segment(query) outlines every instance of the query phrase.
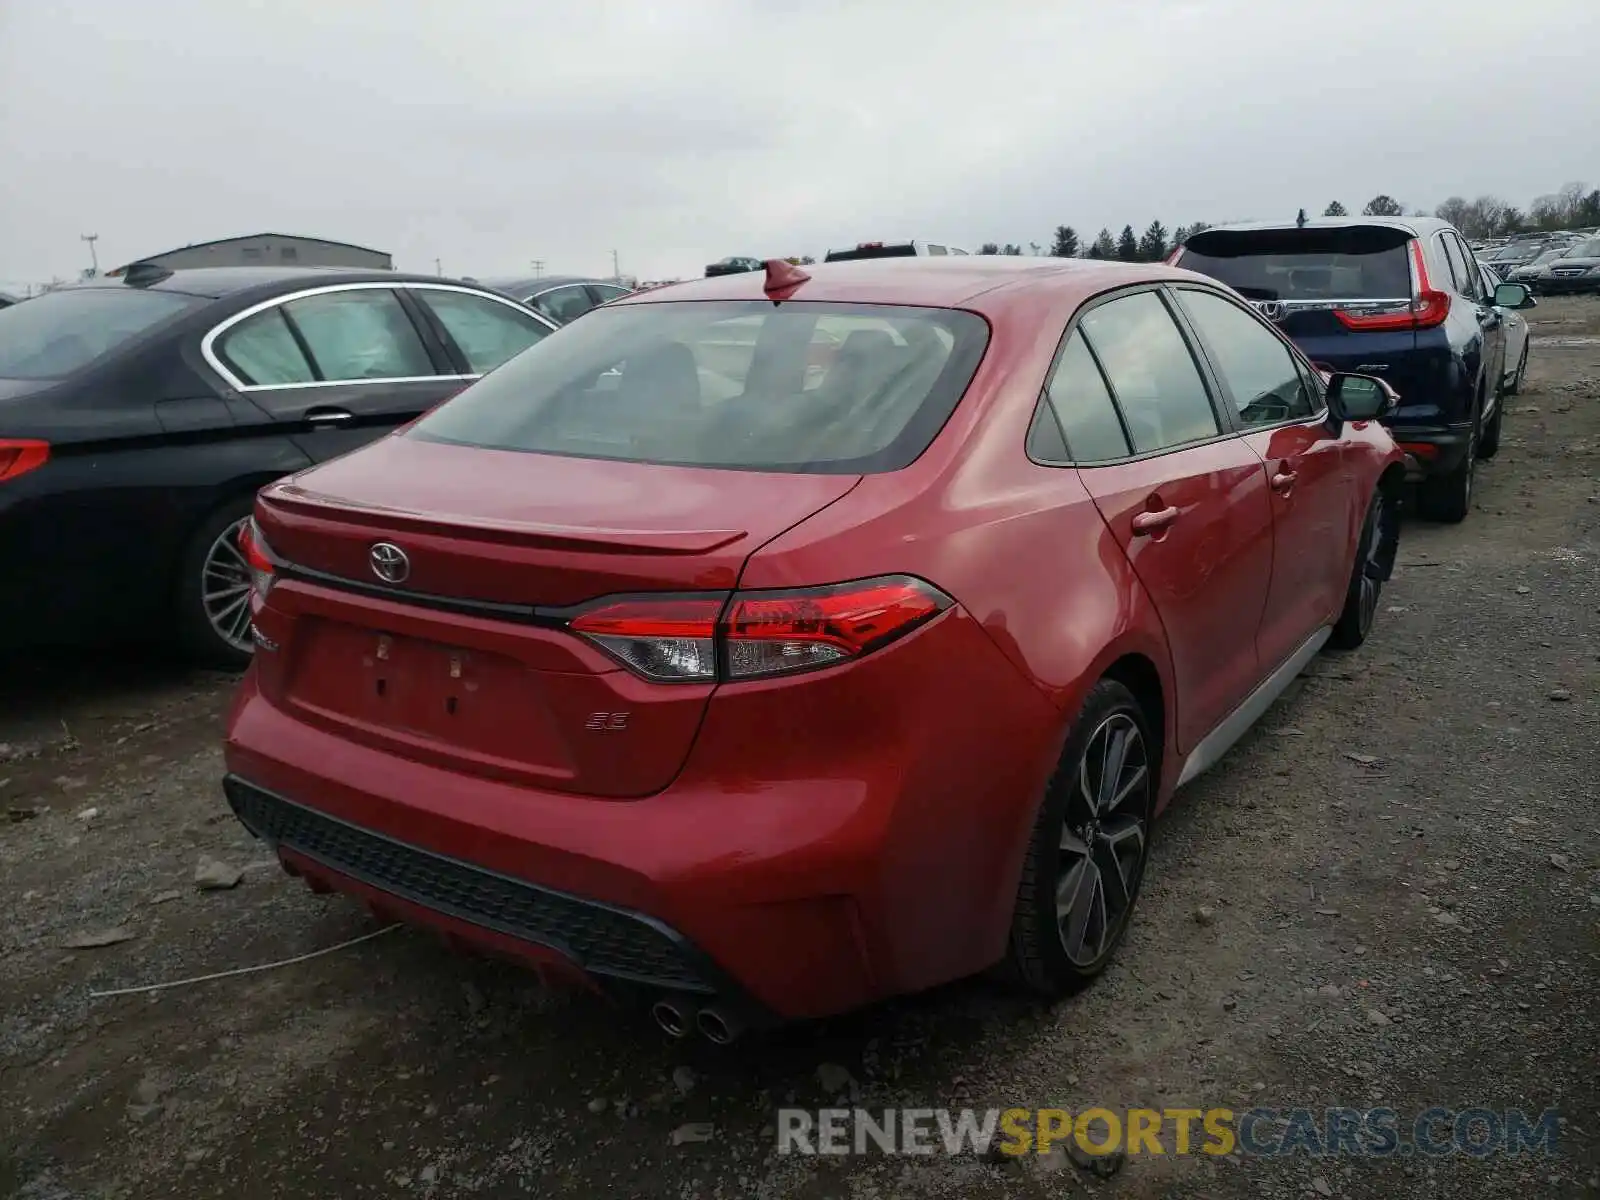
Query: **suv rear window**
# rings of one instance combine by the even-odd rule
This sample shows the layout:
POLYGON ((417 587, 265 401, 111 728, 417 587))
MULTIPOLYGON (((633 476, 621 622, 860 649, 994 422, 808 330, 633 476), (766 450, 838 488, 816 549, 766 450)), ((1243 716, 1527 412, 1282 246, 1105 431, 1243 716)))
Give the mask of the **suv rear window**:
POLYGON ((854 261, 870 259, 917 256, 917 250, 913 243, 860 246, 851 250, 830 251, 825 257, 825 262, 854 261))
POLYGON ((48 292, 24 303, 0 309, 0 377, 41 380, 67 377, 141 333, 200 302, 198 298, 186 294, 121 287, 89 287, 48 292))
POLYGON ((1192 236, 1176 265, 1216 278, 1252 300, 1296 300, 1303 301, 1409 299, 1412 289, 1407 247, 1411 236, 1402 230, 1379 226, 1351 226, 1328 229, 1213 230, 1192 236))
POLYGON ((970 312, 926 308, 760 301, 626 304, 602 308, 549 336, 412 425, 406 436, 482 447, 660 464, 808 473, 864 473, 899 469, 915 460, 929 445, 963 396, 988 342, 988 324, 970 312))

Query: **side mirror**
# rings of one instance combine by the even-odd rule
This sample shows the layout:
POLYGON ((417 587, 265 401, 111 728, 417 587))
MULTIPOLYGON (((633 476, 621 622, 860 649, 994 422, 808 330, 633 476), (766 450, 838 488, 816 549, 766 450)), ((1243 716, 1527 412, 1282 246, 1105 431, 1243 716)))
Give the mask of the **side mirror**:
POLYGON ((1518 283, 1501 283, 1494 289, 1493 304, 1497 307, 1515 310, 1534 307, 1536 303, 1531 291, 1526 285, 1518 283))
POLYGON ((1367 421, 1380 419, 1392 415, 1399 403, 1399 395, 1387 382, 1374 376, 1346 373, 1335 373, 1328 382, 1327 395, 1330 413, 1341 421, 1367 421))

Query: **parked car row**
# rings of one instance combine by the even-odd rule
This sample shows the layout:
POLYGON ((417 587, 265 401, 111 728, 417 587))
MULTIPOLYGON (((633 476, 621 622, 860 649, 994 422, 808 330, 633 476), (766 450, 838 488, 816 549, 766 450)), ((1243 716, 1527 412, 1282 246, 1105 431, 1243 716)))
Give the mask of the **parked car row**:
POLYGON ((1354 649, 1369 635, 1395 554, 1405 457, 1384 427, 1398 400, 1381 379, 1317 366, 1230 287, 1166 265, 918 255, 731 274, 622 298, 553 333, 400 431, 263 488, 242 539, 257 652, 228 718, 227 801, 293 873, 464 941, 643 994, 663 1031, 727 1042, 748 1026, 831 1013, 1000 965, 1027 990, 1057 997, 1094 979, 1122 941, 1141 888, 1153 822, 1177 789, 1213 765, 1325 645, 1354 649))

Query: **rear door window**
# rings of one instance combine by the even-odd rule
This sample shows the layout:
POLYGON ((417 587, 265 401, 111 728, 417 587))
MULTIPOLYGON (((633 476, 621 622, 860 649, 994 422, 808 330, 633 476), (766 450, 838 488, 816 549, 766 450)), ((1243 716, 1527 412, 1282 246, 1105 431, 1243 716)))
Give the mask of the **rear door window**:
POLYGON ((1222 431, 1197 364, 1165 303, 1154 291, 1146 291, 1098 305, 1082 315, 1079 328, 1103 368, 1137 453, 1147 453, 1217 436, 1222 431))
POLYGON ((964 394, 988 341, 988 325, 973 313, 942 309, 793 302, 739 302, 665 302, 603 307, 490 374, 412 426, 408 436, 495 448, 665 464, 814 473, 856 473, 899 469, 924 452, 964 394))
POLYGON ((555 288, 535 297, 531 303, 536 309, 558 323, 565 324, 574 320, 596 306, 584 285, 579 284, 555 288))
POLYGON ((1355 226, 1324 229, 1211 230, 1190 237, 1177 265, 1216 278, 1254 301, 1311 301, 1409 299, 1412 289, 1406 246, 1411 235, 1389 226, 1355 226))
POLYGON ((299 333, 323 380, 342 382, 426 377, 436 374, 431 358, 408 314, 390 288, 367 288, 315 294, 288 301, 282 307, 285 316, 299 333))
POLYGON ((478 375, 493 370, 547 335, 551 329, 531 314, 509 304, 476 294, 432 288, 415 288, 412 293, 434 313, 466 359, 468 370, 478 375))
POLYGON ((1259 426, 1309 418, 1318 410, 1306 388, 1296 356, 1254 315, 1221 296, 1192 289, 1178 290, 1180 305, 1189 316, 1231 393, 1240 425, 1259 426))
POLYGON ((243 384, 257 386, 280 386, 314 381, 318 378, 288 324, 281 306, 275 306, 249 317, 228 329, 217 341, 217 354, 243 384))

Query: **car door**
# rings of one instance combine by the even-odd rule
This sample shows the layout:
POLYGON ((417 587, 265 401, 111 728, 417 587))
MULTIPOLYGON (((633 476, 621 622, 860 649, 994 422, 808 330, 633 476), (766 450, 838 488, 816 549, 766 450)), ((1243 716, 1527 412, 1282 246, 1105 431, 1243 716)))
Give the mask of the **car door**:
POLYGON ((1269 672, 1290 658, 1312 635, 1335 619, 1347 589, 1356 508, 1345 440, 1328 423, 1321 390, 1309 368, 1278 333, 1246 306, 1210 290, 1182 287, 1175 290, 1178 303, 1213 370, 1221 395, 1246 445, 1262 458, 1270 490, 1274 545, 1271 581, 1256 638, 1262 667, 1269 672))
POLYGON ((1481 274, 1469 265, 1470 256, 1458 237, 1446 230, 1436 236, 1448 264, 1454 294, 1464 303, 1477 332, 1477 347, 1467 347, 1464 357, 1469 367, 1481 370, 1485 389, 1483 419, 1488 420, 1498 402, 1504 362, 1504 325, 1500 311, 1493 306, 1490 297, 1484 294, 1481 274))
POLYGON ((308 457, 320 463, 359 447, 421 414, 463 385, 466 377, 426 340, 393 285, 351 284, 302 291, 259 305, 225 321, 205 339, 209 359, 232 384, 286 428, 308 457))
POLYGON ((1236 436, 1211 394, 1191 347, 1159 290, 1147 289, 1099 301, 1082 313, 1064 347, 1046 390, 1083 482, 1143 584, 1166 629, 1177 693, 1177 743, 1187 752, 1246 698, 1262 677, 1255 636, 1271 579, 1272 519, 1267 482, 1260 458, 1236 436))
POLYGON ((470 379, 493 370, 552 332, 556 325, 508 299, 447 285, 417 284, 406 289, 452 359, 455 368, 470 379))
POLYGON ((530 297, 529 304, 537 311, 559 325, 567 324, 592 309, 596 303, 585 286, 579 283, 559 286, 530 297))

